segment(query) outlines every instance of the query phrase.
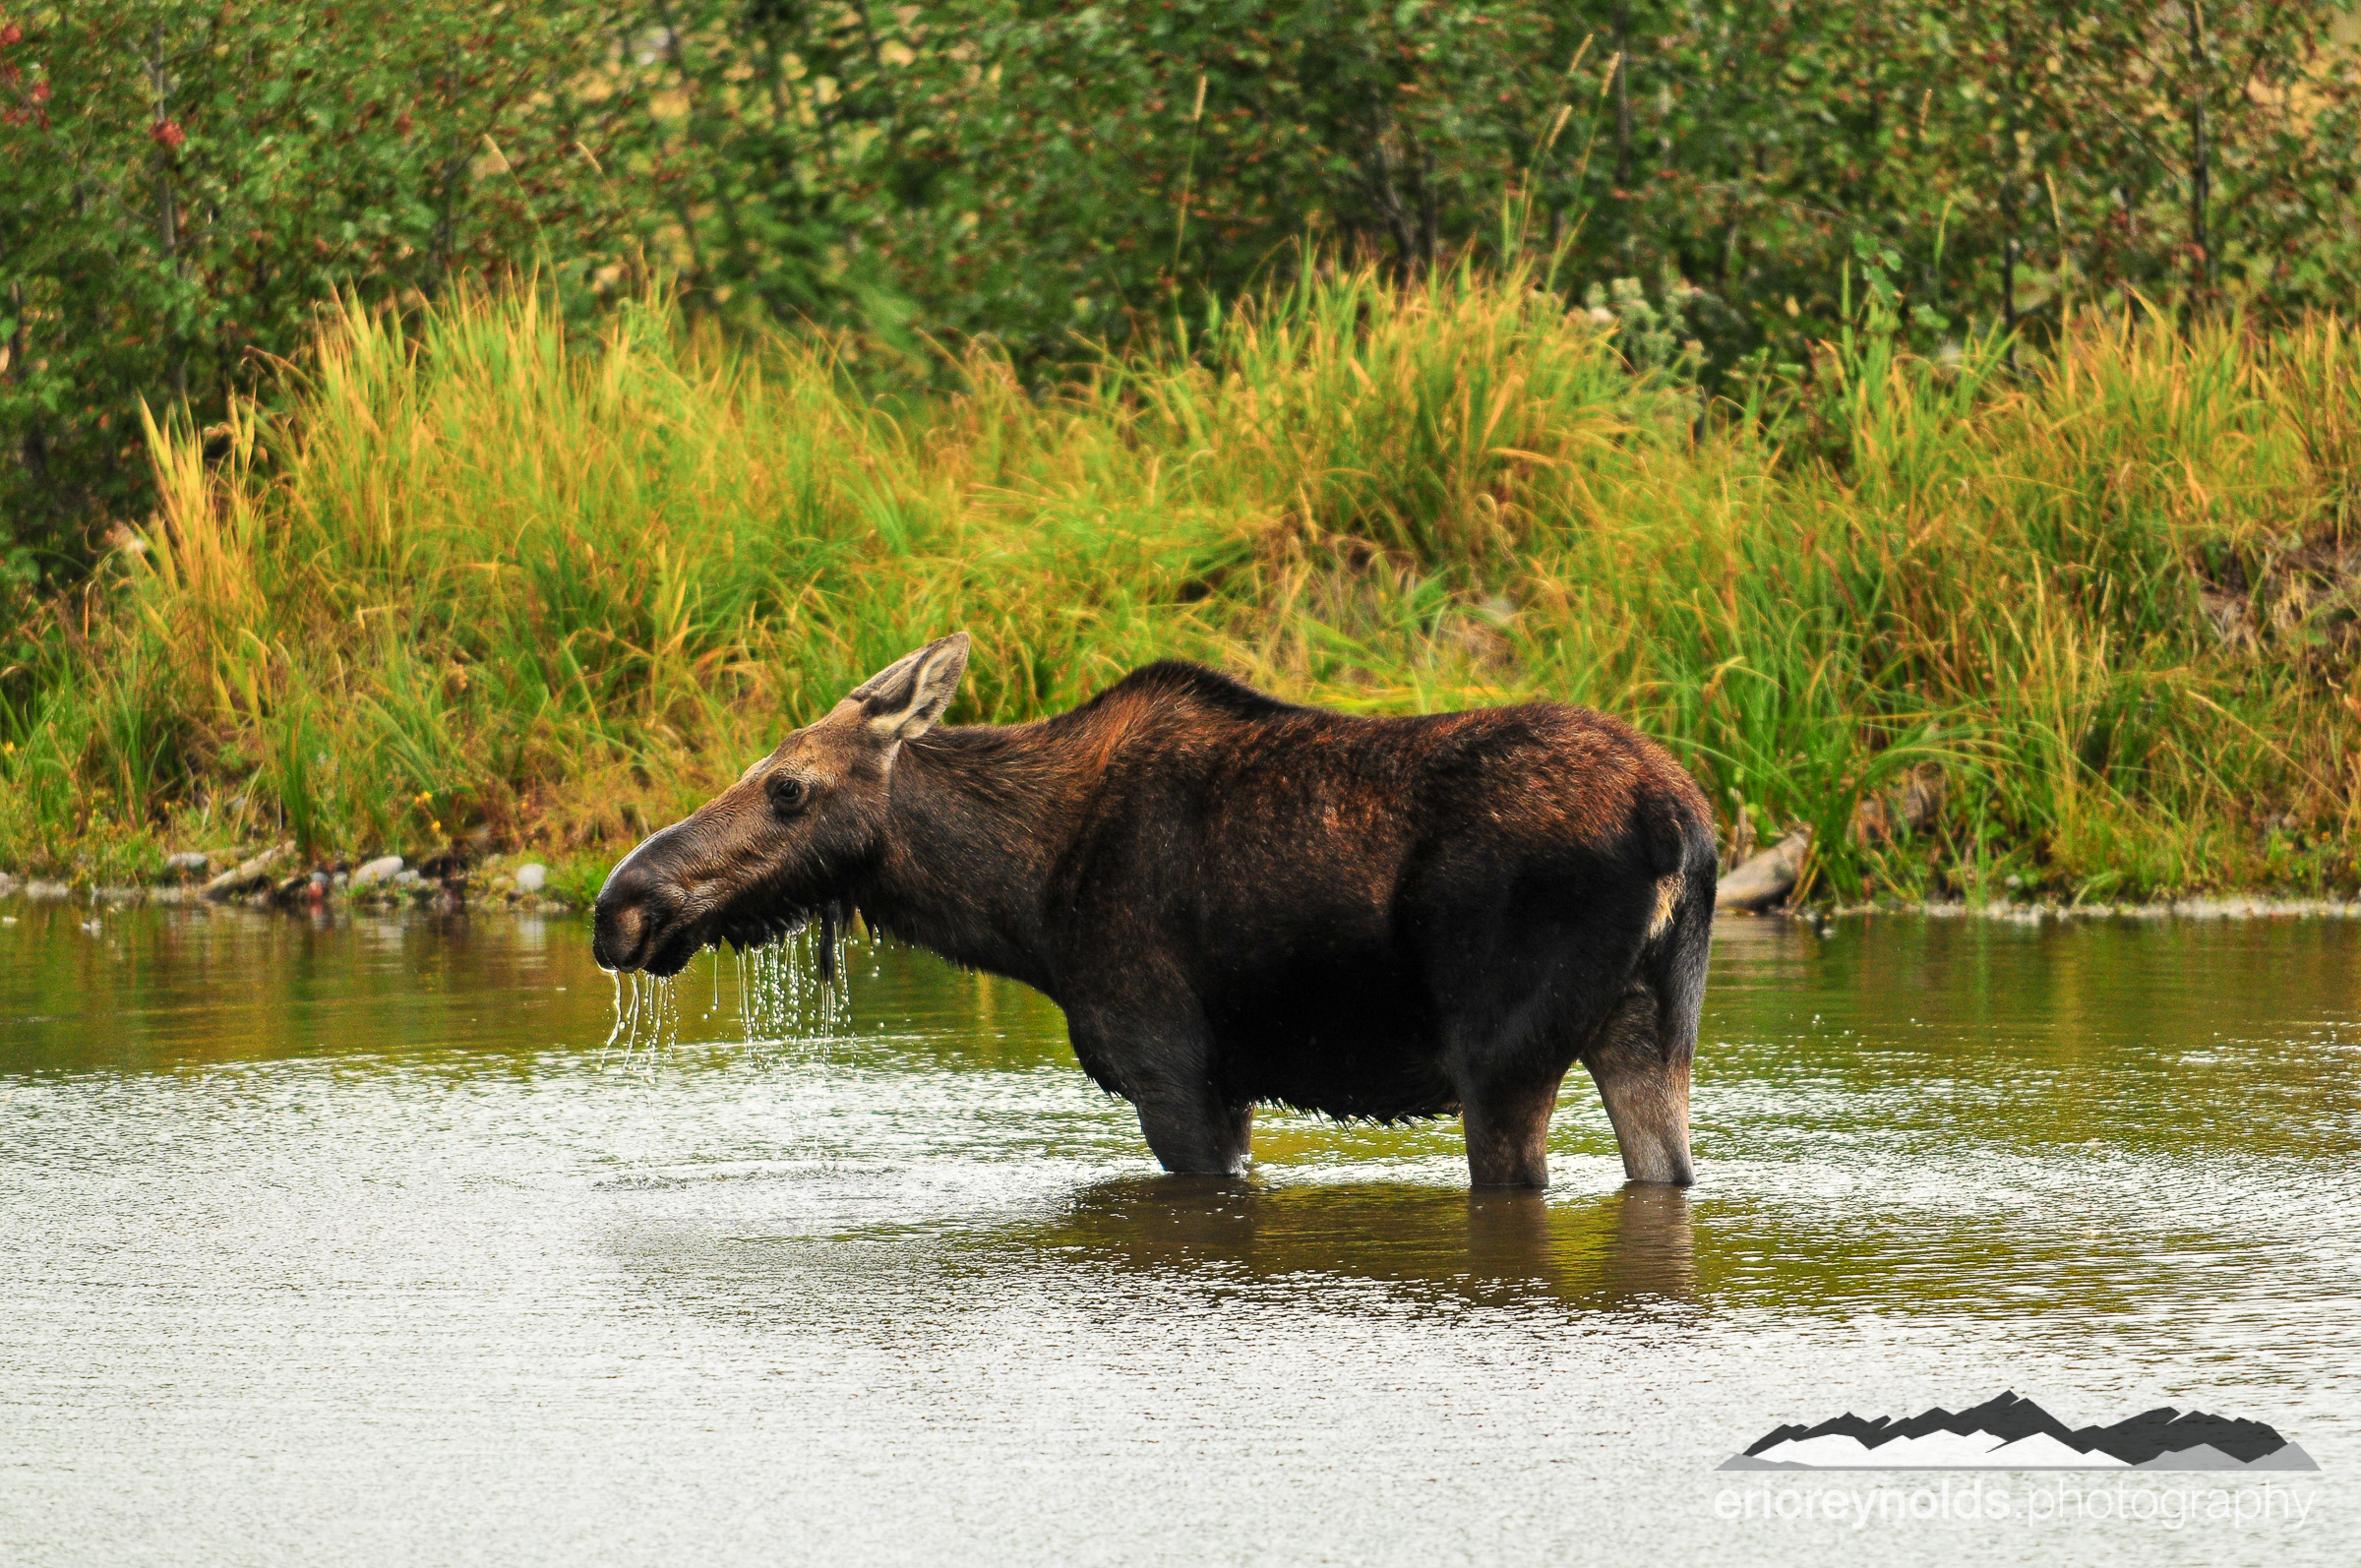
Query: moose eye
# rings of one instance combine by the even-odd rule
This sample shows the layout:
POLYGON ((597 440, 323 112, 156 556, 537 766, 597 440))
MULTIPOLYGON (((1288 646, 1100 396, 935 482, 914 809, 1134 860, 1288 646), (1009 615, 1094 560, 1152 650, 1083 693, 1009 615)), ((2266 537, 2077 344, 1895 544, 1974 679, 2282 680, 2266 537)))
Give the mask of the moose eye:
POLYGON ((773 810, 782 815, 791 814, 801 809, 807 801, 809 789, 804 780, 792 774, 781 772, 772 775, 767 784, 767 795, 773 810))

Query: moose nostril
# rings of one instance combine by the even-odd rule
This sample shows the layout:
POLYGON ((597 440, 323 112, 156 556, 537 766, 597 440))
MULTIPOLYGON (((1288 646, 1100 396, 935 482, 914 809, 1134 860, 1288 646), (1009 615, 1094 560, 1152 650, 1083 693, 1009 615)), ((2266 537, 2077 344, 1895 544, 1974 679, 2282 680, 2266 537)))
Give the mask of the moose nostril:
POLYGON ((594 957, 606 968, 623 968, 639 947, 646 919, 643 910, 637 905, 609 903, 603 899, 594 916, 593 947, 594 957))
POLYGON ((642 949, 660 937, 663 931, 680 912, 681 896, 671 874, 668 847, 677 837, 677 824, 647 838, 612 870, 593 906, 593 953, 598 962, 610 969, 636 968, 642 957, 642 949))

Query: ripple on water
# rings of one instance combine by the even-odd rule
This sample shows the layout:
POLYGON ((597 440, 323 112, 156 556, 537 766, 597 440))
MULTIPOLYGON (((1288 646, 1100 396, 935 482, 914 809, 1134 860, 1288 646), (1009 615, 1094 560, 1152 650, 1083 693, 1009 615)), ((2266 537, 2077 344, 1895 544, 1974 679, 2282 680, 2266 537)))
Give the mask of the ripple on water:
POLYGON ((228 912, 126 911, 104 950, 31 906, 0 946, 0 1264, 13 1287, 0 1326, 0 1538, 22 1561, 907 1562, 989 1549, 1005 1561, 1830 1561, 1859 1538, 1811 1530, 1743 1533, 1713 1515, 1714 1463, 1778 1421, 1968 1403, 2012 1386, 2079 1421, 2172 1402, 2260 1417, 2296 1432, 2324 1465, 2316 1523, 2293 1535, 1887 1532, 1853 1552, 1886 1561, 2345 1562, 2354 1549, 2361 1266, 2361 929, 2289 926, 1991 928, 1961 923, 1756 924, 1719 944, 1696 1099, 1701 1184, 1687 1194, 1625 1188, 1597 1098, 1576 1079, 1555 1127, 1549 1194, 1470 1194, 1453 1127, 1368 1128, 1264 1114, 1248 1183, 1155 1178, 1130 1116, 1072 1067, 1055 1009, 1025 991, 892 950, 848 947, 849 987, 823 993, 796 950, 697 965, 633 1010, 567 922, 289 924, 228 912))

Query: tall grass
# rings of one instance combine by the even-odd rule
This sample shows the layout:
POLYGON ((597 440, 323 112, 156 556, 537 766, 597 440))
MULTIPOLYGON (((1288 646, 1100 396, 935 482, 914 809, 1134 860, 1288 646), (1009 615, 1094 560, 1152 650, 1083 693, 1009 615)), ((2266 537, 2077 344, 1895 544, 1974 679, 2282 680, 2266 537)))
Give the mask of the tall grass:
POLYGON ((1325 273, 1097 366, 1052 396, 1034 393, 985 349, 965 359, 957 395, 884 400, 850 342, 701 337, 647 301, 581 342, 534 291, 455 299, 409 337, 393 317, 347 306, 324 328, 293 415, 212 431, 151 430, 162 511, 85 623, 58 624, 50 661, 0 719, 0 864, 106 876, 166 849, 287 833, 316 854, 429 850, 455 838, 593 856, 689 808, 879 664, 955 626, 980 645, 955 719, 1011 721, 1059 708, 1151 657, 1195 657, 1295 696, 1375 713, 1549 696, 1618 711, 1675 748, 1745 842, 1810 823, 1821 890, 1990 894, 2010 885, 2121 897, 2215 886, 2350 887, 2361 813, 2355 571, 2361 564, 2361 343, 2335 320, 2263 337, 2227 322, 2181 333, 2160 320, 2092 321, 2012 374, 1994 342, 1928 364, 1873 333, 1833 349, 1806 392, 1738 418, 1617 355, 1613 328, 1512 276, 1457 271, 1403 289, 1365 272, 1325 273), (1899 840, 1853 830, 1858 804, 1932 762, 1947 782, 1937 822, 1899 840))

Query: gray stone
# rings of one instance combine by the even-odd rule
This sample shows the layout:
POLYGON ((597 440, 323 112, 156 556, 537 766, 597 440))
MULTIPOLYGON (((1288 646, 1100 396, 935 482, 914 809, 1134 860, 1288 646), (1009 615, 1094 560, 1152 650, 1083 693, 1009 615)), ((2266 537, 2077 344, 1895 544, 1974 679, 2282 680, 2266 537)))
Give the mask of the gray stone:
POLYGON ((272 847, 216 876, 205 884, 203 891, 208 898, 220 898, 251 889, 268 881, 271 868, 294 851, 294 843, 290 840, 272 847))
POLYGON ((204 851, 189 851, 172 854, 164 861, 164 869, 168 874, 178 876, 204 875, 210 868, 210 856, 204 851))
POLYGON ((388 855, 366 862, 351 873, 351 886, 364 887, 381 881, 395 877, 405 870, 404 858, 398 855, 388 855))
POLYGON ((546 886, 549 874, 548 868, 538 863, 527 863, 516 871, 515 877, 517 888, 524 893, 537 894, 546 886))
POLYGON ((27 898, 33 900, 63 900, 72 896, 72 888, 64 882, 47 881, 35 879, 27 883, 24 891, 27 898))
POLYGON ((1810 841, 1810 830, 1802 828, 1756 855, 1719 879, 1716 902, 1718 910, 1762 911, 1784 902, 1795 886, 1810 841))

